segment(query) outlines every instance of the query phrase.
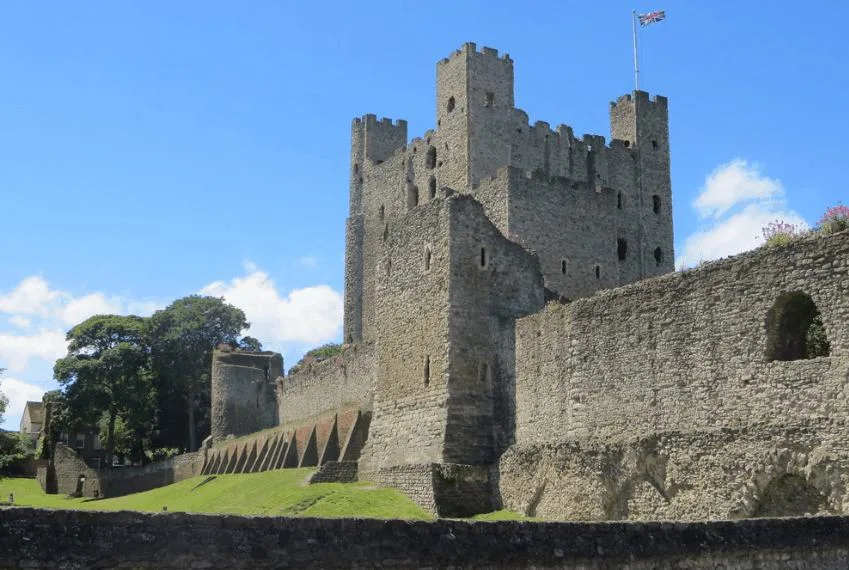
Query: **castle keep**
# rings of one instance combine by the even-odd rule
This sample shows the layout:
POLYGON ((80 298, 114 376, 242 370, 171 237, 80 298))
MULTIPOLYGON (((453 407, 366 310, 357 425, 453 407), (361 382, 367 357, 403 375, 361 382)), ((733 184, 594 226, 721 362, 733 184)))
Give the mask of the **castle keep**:
POLYGON ((475 199, 501 234, 537 255, 547 290, 571 299, 674 270, 667 100, 663 97, 649 98, 644 91, 625 96, 610 105, 611 145, 595 134, 576 138, 571 128, 562 125, 553 130, 542 120, 529 126, 527 113, 514 107, 513 60, 487 47, 480 51, 471 42, 437 64, 436 129, 408 143, 406 122, 366 116, 352 121, 350 207, 346 237, 344 341, 348 342, 370 341, 378 338, 375 266, 383 255, 386 242, 411 212, 444 196, 443 187, 475 199))
POLYGON ((468 44, 437 65, 436 128, 408 142, 405 122, 366 116, 352 122, 349 215, 346 224, 344 351, 337 357, 300 366, 282 378, 279 355, 216 351, 213 364, 212 444, 158 477, 254 471, 299 466, 319 466, 313 481, 361 479, 395 487, 442 516, 463 516, 503 507, 542 518, 584 520, 653 519, 691 520, 849 512, 849 391, 849 233, 811 237, 674 273, 667 99, 637 91, 610 104, 611 141, 538 122, 532 126, 513 101, 513 61, 491 49, 468 44))

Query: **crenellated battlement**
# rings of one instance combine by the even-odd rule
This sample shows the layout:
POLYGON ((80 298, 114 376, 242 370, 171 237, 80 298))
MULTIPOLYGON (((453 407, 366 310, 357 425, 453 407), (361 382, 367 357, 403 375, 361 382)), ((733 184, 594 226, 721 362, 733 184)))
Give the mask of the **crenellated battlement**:
POLYGON ((443 65, 456 58, 462 56, 476 56, 499 60, 512 63, 512 60, 507 52, 500 57, 497 49, 488 47, 483 47, 478 51, 476 43, 472 42, 467 42, 460 48, 456 50, 449 56, 440 60, 437 65, 443 65))
POLYGON ((407 121, 402 119, 392 120, 391 118, 383 117, 378 121, 376 114, 367 114, 361 117, 354 118, 352 122, 354 126, 364 125, 368 127, 372 127, 379 126, 383 128, 393 127, 406 129, 407 125, 407 121))
POLYGON ((610 107, 615 107, 621 104, 630 104, 634 102, 643 102, 651 104, 664 109, 668 107, 668 99, 664 96, 655 94, 653 97, 647 92, 641 90, 637 90, 629 94, 622 95, 615 100, 610 102, 610 107))

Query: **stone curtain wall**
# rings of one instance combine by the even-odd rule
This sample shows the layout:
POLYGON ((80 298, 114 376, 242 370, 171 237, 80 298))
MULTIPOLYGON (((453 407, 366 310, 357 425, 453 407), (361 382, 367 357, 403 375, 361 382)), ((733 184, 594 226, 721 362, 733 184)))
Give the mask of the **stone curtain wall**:
POLYGON ((277 382, 277 399, 279 407, 280 424, 285 430, 300 426, 323 415, 352 407, 366 412, 371 410, 376 373, 376 363, 373 343, 357 343, 347 347, 339 356, 322 361, 304 365, 284 378, 279 378, 277 382))
POLYGON ((849 563, 849 518, 823 517, 692 523, 471 523, 456 521, 417 522, 352 519, 305 519, 194 515, 175 513, 89 512, 7 508, 0 510, 0 568, 60 568, 74 569, 117 566, 137 568, 345 568, 354 567, 423 568, 624 568, 642 570, 664 567, 699 569, 768 569, 845 568, 849 563))
POLYGON ((827 500, 827 509, 849 513, 845 498, 846 460, 847 382, 849 375, 849 232, 833 236, 803 239, 786 247, 759 250, 691 270, 608 291, 565 305, 548 305, 543 312, 520 320, 517 325, 517 445, 501 460, 501 492, 508 507, 534 510, 548 517, 625 518, 636 515, 622 507, 631 492, 621 456, 634 455, 631 463, 638 464, 643 453, 635 443, 658 433, 655 451, 640 477, 648 483, 646 504, 638 516, 652 518, 699 518, 747 515, 763 497, 764 489, 789 470, 827 500), (798 291, 809 294, 819 309, 831 346, 830 356, 807 360, 767 362, 767 315, 781 294, 798 291), (597 497, 594 504, 568 505, 553 499, 569 487, 597 497), (573 447, 588 452, 579 459, 566 452, 573 447), (593 464, 593 456, 612 468, 609 472, 593 464))
POLYGON ((113 497, 146 491, 175 483, 185 479, 200 475, 204 462, 204 450, 196 452, 186 453, 138 467, 129 467, 97 470, 96 474, 99 481, 101 497, 113 497))

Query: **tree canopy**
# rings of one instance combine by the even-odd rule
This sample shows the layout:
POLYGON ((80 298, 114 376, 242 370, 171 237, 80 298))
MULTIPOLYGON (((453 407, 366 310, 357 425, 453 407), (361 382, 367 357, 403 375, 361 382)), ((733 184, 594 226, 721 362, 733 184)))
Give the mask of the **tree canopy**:
MULTIPOLYGON (((192 451, 197 450, 199 438, 209 432, 210 386, 211 359, 213 350, 221 343, 240 347, 239 334, 250 326, 243 311, 225 302, 221 298, 193 295, 179 299, 164 309, 153 314, 149 323, 149 333, 156 384, 160 397, 159 408, 164 415, 163 423, 174 428, 175 420, 185 411, 186 438, 181 441, 169 441, 171 445, 186 447, 192 451)), ((250 346, 262 346, 254 338, 246 337, 241 342, 247 341, 250 346)))
POLYGON ((99 426, 100 435, 106 437, 105 449, 110 459, 114 452, 145 460, 145 450, 196 450, 199 441, 209 433, 212 352, 220 344, 227 344, 236 349, 254 352, 263 350, 261 341, 249 336, 240 337, 241 332, 249 327, 243 311, 218 298, 194 295, 177 300, 148 318, 134 316, 100 315, 92 317, 74 327, 67 333, 68 353, 54 364, 54 375, 63 389, 44 395, 51 409, 42 446, 44 456, 48 458, 59 435, 83 427, 99 426))
POLYGON ((141 424, 150 419, 153 412, 151 379, 147 369, 148 353, 145 334, 146 328, 146 319, 135 316, 97 315, 70 329, 66 337, 69 343, 67 356, 57 360, 54 366, 54 376, 64 389, 70 415, 80 421, 95 424, 102 414, 106 416, 106 455, 110 464, 114 448, 114 427, 119 417, 126 423, 141 424))
MULTIPOLYGON (((3 417, 7 407, 8 403, 8 399, 2 391, 2 382, 0 382, 0 423, 4 422, 3 421, 3 417)), ((0 377, 5 372, 5 368, 0 368, 0 377)))

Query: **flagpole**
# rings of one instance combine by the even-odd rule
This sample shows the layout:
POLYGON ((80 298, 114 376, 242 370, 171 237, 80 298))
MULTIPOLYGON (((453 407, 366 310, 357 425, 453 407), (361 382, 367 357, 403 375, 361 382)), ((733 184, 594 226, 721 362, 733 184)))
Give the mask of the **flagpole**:
POLYGON ((632 16, 633 44, 634 60, 634 64, 635 86, 636 90, 639 90, 639 77, 638 56, 637 23, 637 11, 633 9, 632 16))

